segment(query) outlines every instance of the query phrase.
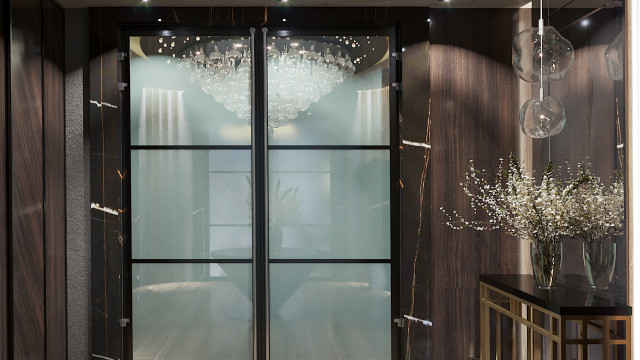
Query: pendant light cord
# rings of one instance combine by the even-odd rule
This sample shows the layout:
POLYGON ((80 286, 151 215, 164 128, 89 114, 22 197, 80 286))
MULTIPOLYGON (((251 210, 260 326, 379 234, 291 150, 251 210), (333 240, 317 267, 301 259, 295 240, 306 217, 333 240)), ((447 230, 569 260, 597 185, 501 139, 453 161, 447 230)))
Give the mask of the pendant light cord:
POLYGON ((543 81, 543 37, 544 31, 543 8, 543 0, 540 0, 540 17, 538 23, 539 28, 538 33, 540 36, 540 85, 539 98, 542 102, 544 98, 543 81))

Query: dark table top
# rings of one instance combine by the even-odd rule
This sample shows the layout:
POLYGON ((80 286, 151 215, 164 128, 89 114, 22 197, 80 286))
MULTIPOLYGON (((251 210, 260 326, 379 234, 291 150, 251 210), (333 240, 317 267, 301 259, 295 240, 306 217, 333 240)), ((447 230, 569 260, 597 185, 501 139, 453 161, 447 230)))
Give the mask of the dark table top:
MULTIPOLYGON (((512 274, 504 275, 485 274, 480 276, 480 281, 536 305, 560 315, 567 316, 598 315, 631 315, 631 307, 625 304, 617 302, 612 294, 589 288, 583 285, 574 285, 569 277, 569 284, 559 284, 553 289, 547 290, 538 288, 533 275, 512 274)), ((575 284, 581 284, 585 282, 584 277, 575 276, 575 284)))

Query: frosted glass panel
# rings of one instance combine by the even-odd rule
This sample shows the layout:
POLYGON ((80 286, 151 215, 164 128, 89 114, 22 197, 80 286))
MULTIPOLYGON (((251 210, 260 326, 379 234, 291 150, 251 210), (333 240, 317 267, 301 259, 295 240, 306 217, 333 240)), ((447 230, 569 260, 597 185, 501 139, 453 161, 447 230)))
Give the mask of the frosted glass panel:
MULTIPOLYGON (((273 145, 389 145, 389 75, 388 38, 379 36, 348 36, 346 37, 289 37, 285 39, 273 38, 277 48, 296 46, 302 47, 314 44, 316 49, 325 48, 324 44, 331 43, 336 44, 331 50, 335 56, 339 50, 342 56, 349 55, 356 69, 354 75, 344 77, 341 83, 331 87, 325 85, 320 81, 316 81, 313 85, 307 86, 306 81, 297 76, 301 89, 287 83, 288 88, 294 88, 296 92, 303 92, 307 89, 316 90, 320 87, 327 87, 329 92, 310 104, 308 108, 300 110, 295 118, 289 120, 286 125, 273 129, 273 135, 269 140, 273 145)), ((281 96, 277 83, 277 68, 283 65, 275 59, 269 57, 267 65, 269 69, 269 116, 273 115, 272 103, 281 96)))
POLYGON ((131 150, 132 206, 132 258, 137 259, 251 258, 250 150, 131 150))
POLYGON ((328 258, 347 259, 357 258, 388 259, 390 255, 389 174, 389 150, 270 150, 269 155, 270 172, 269 177, 269 242, 271 258, 328 258))
POLYGON ((390 343, 391 323, 390 266, 386 264, 270 264, 271 301, 270 306, 270 343, 271 359, 277 360, 356 359, 391 359, 390 343))
MULTIPOLYGON (((221 37, 205 36, 175 37, 144 36, 130 38, 131 145, 193 145, 209 144, 222 145, 250 145, 250 120, 230 110, 203 90, 202 81, 207 79, 207 74, 196 74, 178 67, 180 63, 188 61, 190 55, 202 50, 208 56, 212 51, 216 43, 233 44, 233 39, 221 37)), ((250 89, 250 79, 247 73, 244 87, 238 90, 248 94, 250 89)), ((237 98, 236 103, 242 102, 243 108, 250 109, 250 99, 237 98)), ((248 46, 248 40, 237 39, 238 43, 248 46)))
POLYGON ((133 264, 132 273, 132 304, 133 358, 137 360, 149 359, 168 360, 180 359, 187 360, 215 359, 226 360, 252 359, 252 315, 251 292, 251 264, 211 264, 222 270, 217 277, 209 277, 209 264, 133 264))

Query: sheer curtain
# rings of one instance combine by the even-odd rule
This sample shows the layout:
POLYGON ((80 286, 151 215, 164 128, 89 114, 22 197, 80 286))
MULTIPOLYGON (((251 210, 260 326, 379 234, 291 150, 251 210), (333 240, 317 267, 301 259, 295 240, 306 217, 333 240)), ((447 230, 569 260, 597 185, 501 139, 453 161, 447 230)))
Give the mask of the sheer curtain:
POLYGON ((357 103, 356 120, 360 127, 354 127, 354 131, 362 136, 363 143, 370 144, 382 144, 387 143, 388 139, 384 138, 386 133, 380 130, 388 126, 389 112, 389 86, 380 88, 367 90, 358 90, 358 96, 357 103))
MULTIPOLYGON (((194 234, 194 227, 201 229, 203 224, 193 224, 196 220, 201 222, 203 218, 197 211, 201 207, 194 203, 197 182, 193 170, 194 152, 189 150, 144 150, 132 151, 132 163, 133 181, 132 185, 133 257, 142 256, 146 258, 193 258, 195 252, 201 253, 196 247, 203 247, 199 239, 205 234, 194 234)), ((182 91, 153 88, 143 88, 138 133, 138 139, 132 139, 132 144, 167 145, 191 145, 191 132, 185 116, 182 91)), ((141 281, 145 283, 168 282, 183 278, 180 274, 159 272, 146 274, 141 281)))

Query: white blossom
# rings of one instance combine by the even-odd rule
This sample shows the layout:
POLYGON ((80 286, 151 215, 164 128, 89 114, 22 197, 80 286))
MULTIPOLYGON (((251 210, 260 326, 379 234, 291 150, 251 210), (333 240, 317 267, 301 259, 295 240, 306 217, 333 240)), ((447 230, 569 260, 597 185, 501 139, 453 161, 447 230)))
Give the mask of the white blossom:
MULTIPOLYGON (((519 161, 511 154, 506 170, 503 166, 503 160, 499 158, 500 164, 496 175, 493 179, 484 170, 480 171, 476 170, 473 160, 469 160, 469 170, 461 187, 470 200, 471 206, 475 215, 477 209, 481 209, 489 220, 467 220, 455 211, 451 214, 441 207, 447 218, 446 224, 454 229, 471 228, 482 231, 500 229, 513 236, 539 242, 559 242, 561 238, 568 236, 581 237, 587 240, 596 239, 608 234, 618 234, 622 231, 624 208, 623 184, 620 177, 605 191, 600 179, 591 175, 587 166, 583 163, 579 164, 580 172, 578 178, 564 182, 553 176, 553 167, 551 163, 546 167, 539 185, 534 177, 523 170, 519 161)), ((567 172, 571 177, 570 168, 567 163, 567 172)))

